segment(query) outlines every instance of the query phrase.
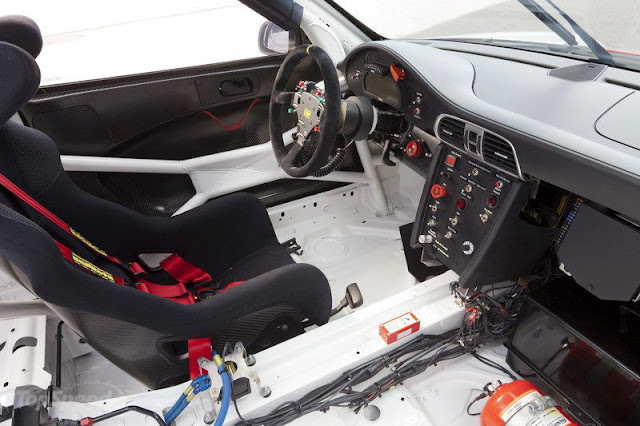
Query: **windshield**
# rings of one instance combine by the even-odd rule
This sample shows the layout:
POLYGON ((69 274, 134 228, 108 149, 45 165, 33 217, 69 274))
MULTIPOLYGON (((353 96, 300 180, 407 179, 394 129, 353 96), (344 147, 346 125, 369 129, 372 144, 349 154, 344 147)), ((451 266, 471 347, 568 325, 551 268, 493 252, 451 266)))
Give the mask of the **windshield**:
POLYGON ((640 0, 554 0, 552 5, 546 0, 439 0, 335 0, 338 4, 357 19, 385 38, 400 39, 418 39, 453 38, 468 42, 498 45, 555 54, 578 57, 640 70, 640 0), (570 17, 578 28, 564 18, 558 9, 570 17), (584 30, 581 38, 580 29, 584 30))

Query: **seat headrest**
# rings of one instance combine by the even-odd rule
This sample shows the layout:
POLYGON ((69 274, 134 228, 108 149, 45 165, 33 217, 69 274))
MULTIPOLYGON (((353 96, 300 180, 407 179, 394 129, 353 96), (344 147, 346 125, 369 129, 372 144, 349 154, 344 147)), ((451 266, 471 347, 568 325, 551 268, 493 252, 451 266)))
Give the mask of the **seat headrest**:
POLYGON ((21 107, 31 99, 38 89, 40 81, 40 71, 33 56, 21 48, 6 42, 0 42, 0 127, 4 125, 21 107))
POLYGON ((27 17, 19 15, 11 15, 9 16, 0 17, 0 41, 15 45, 26 51, 35 58, 40 54, 43 44, 42 36, 38 26, 34 21, 27 17))

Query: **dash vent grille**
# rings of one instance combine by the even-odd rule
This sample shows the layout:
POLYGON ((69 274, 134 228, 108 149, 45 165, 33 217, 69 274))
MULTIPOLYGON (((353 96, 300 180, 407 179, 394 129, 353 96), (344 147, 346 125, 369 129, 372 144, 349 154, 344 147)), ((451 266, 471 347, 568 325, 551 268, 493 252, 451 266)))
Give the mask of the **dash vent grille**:
POLYGON ((485 162, 512 174, 518 176, 519 172, 516 156, 512 145, 507 141, 489 132, 485 132, 483 136, 482 145, 482 156, 485 162))
POLYGON ((438 132, 439 137, 444 141, 461 149, 464 149, 464 142, 465 122, 451 117, 444 117, 439 121, 438 132))

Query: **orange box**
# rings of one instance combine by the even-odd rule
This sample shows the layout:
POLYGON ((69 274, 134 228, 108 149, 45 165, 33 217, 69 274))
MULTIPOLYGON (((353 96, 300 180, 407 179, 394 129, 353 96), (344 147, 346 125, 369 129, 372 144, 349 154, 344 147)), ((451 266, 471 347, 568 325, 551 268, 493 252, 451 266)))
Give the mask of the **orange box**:
POLYGON ((409 312, 384 323, 379 326, 379 334, 387 344, 393 343, 416 332, 420 329, 420 321, 413 313, 409 312))

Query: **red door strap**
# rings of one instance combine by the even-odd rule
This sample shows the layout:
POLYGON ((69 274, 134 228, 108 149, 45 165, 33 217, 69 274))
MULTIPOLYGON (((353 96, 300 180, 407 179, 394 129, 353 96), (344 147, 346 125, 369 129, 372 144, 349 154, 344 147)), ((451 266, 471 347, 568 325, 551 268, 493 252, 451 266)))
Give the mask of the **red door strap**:
POLYGON ((238 122, 232 125, 226 125, 219 119, 207 110, 201 112, 206 115, 220 126, 226 130, 231 131, 238 129, 243 123, 252 109, 255 105, 257 103, 262 99, 256 97, 250 104, 248 108, 238 122))

